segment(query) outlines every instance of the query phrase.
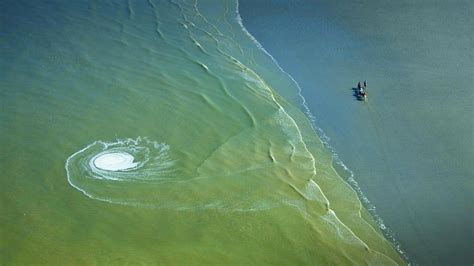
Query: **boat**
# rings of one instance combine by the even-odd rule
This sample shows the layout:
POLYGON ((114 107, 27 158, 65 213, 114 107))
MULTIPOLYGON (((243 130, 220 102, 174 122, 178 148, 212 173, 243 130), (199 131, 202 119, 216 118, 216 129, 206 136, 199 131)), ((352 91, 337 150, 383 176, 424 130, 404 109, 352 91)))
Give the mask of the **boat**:
POLYGON ((357 85, 357 89, 355 88, 353 88, 354 92, 354 96, 360 101, 366 101, 367 99, 367 85, 366 81, 364 81, 364 85, 362 87, 360 82, 359 81, 357 85))

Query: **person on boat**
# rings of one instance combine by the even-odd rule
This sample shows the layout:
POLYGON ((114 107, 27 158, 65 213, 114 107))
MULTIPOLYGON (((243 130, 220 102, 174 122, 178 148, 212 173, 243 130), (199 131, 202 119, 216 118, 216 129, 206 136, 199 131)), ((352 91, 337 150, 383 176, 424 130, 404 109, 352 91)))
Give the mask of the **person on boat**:
POLYGON ((364 81, 364 89, 368 88, 367 87, 367 83, 368 82, 364 81))
POLYGON ((364 87, 361 86, 361 82, 359 80, 358 85, 358 91, 359 95, 362 95, 364 92, 364 87))

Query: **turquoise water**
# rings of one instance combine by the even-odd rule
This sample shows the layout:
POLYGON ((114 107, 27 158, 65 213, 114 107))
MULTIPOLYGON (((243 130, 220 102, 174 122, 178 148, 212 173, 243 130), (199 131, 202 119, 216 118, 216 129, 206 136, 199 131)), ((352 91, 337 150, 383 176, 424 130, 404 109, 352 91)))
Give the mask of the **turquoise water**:
POLYGON ((242 27, 235 2, 149 1, 39 1, 3 1, 1 24, 1 85, 0 145, 1 191, 0 264, 234 264, 404 264, 403 260, 358 199, 357 194, 334 170, 332 155, 324 146, 301 108, 303 100, 292 80, 279 69, 242 27))
POLYGON ((245 26, 276 59, 283 68, 297 80, 319 127, 323 128, 338 156, 349 167, 363 194, 371 201, 368 207, 383 220, 389 230, 384 230, 387 237, 394 236, 413 262, 425 265, 471 265, 474 260, 472 253, 473 243, 472 225, 473 177, 472 166, 474 161, 472 140, 473 89, 473 33, 472 1, 437 2, 433 1, 313 1, 258 1, 240 1, 240 11, 245 26), (368 80, 368 102, 358 102, 352 95, 352 89, 359 80, 368 80))

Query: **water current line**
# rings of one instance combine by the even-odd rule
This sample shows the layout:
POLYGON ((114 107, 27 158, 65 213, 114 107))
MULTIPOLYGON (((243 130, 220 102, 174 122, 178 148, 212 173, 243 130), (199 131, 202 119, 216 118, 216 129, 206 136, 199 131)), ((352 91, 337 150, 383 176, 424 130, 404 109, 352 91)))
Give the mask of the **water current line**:
MULTIPOLYGON (((313 128, 317 133, 323 144, 330 152, 335 163, 342 167, 346 171, 351 175, 346 180, 350 185, 359 198, 364 204, 373 217, 377 224, 384 234, 390 241, 399 254, 407 261, 409 261, 409 257, 402 248, 400 243, 396 239, 393 232, 386 227, 381 217, 375 212, 375 207, 364 194, 354 177, 354 172, 348 168, 342 160, 341 160, 334 147, 329 143, 330 139, 321 128, 316 125, 316 118, 311 112, 306 103, 306 100, 302 94, 302 90, 297 81, 287 72, 280 66, 278 62, 258 41, 254 36, 250 34, 243 24, 239 11, 239 0, 235 0, 236 4, 236 18, 238 23, 244 32, 256 45, 262 51, 273 61, 282 73, 289 77, 298 89, 298 94, 302 101, 301 105, 313 128)), ((367 225, 371 227, 371 225, 367 223, 367 225)))

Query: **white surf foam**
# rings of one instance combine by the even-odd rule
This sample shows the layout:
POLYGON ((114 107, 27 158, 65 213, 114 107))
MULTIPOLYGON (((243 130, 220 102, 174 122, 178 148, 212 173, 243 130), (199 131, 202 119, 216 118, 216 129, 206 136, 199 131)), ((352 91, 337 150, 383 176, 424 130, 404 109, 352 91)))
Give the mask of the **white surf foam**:
POLYGON ((302 93, 302 90, 298 82, 287 72, 282 68, 278 62, 263 46, 245 27, 239 11, 239 0, 236 0, 236 19, 242 30, 255 44, 258 48, 272 60, 280 71, 290 79, 295 85, 298 90, 298 93, 301 100, 301 106, 305 114, 311 123, 311 125, 318 135, 322 143, 331 154, 334 163, 338 165, 347 172, 350 176, 345 180, 357 194, 363 204, 373 217, 377 225, 382 231, 385 236, 394 246, 397 251, 409 262, 409 258, 402 248, 400 243, 396 239, 394 234, 384 223, 381 217, 377 213, 375 207, 364 194, 354 177, 354 172, 346 166, 346 165, 340 158, 334 147, 329 143, 330 139, 321 128, 316 125, 316 117, 311 112, 302 93))

